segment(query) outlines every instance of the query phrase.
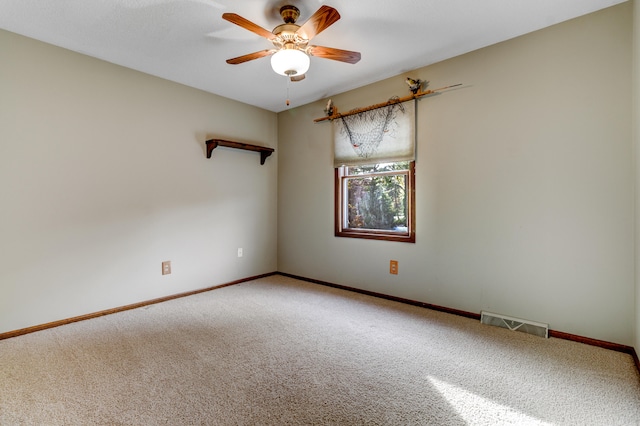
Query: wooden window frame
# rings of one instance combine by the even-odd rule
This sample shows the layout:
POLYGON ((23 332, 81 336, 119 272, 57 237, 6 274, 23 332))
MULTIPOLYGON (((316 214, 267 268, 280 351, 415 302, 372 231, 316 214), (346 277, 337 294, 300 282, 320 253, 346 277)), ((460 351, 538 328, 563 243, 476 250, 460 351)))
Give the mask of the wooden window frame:
POLYGON ((335 198, 334 202, 335 222, 335 237, 342 237, 368 239, 400 242, 415 243, 415 161, 410 161, 407 180, 409 188, 407 188, 408 198, 407 215, 408 213, 408 231, 406 232, 352 228, 345 227, 345 212, 343 188, 344 188, 344 182, 347 177, 344 173, 345 167, 341 167, 335 168, 335 198))

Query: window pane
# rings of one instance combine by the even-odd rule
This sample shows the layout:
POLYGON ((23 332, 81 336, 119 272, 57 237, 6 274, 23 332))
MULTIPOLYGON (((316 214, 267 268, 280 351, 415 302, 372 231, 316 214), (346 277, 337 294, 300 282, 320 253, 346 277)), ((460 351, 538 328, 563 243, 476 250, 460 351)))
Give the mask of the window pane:
MULTIPOLYGON (((348 205, 347 218, 347 228, 354 228, 393 231, 398 232, 408 232, 407 197, 407 173, 379 176, 365 176, 346 179, 346 200, 348 205)), ((376 172, 391 170, 387 168, 386 170, 375 169, 376 172)), ((362 166, 366 168, 375 166, 362 166)), ((353 168, 348 169, 352 172, 353 168)))
POLYGON ((408 162, 385 163, 347 167, 343 166, 335 169, 335 236, 342 237, 368 239, 415 243, 415 161, 408 162))

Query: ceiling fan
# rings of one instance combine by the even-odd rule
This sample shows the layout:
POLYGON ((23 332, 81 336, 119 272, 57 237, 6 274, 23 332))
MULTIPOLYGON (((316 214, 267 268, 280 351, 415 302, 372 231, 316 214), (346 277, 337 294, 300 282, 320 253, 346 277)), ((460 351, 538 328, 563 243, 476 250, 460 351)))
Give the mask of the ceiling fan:
POLYGON ((336 9, 325 5, 320 7, 302 26, 295 24, 300 14, 299 9, 291 5, 286 5, 280 8, 280 14, 284 22, 269 31, 246 19, 234 13, 223 13, 222 18, 271 41, 274 48, 251 53, 227 60, 226 62, 233 65, 272 55, 271 62, 272 67, 276 73, 287 76, 293 81, 303 80, 310 64, 309 56, 324 58, 354 64, 361 60, 361 53, 322 46, 309 45, 310 40, 340 19, 340 15, 336 9))

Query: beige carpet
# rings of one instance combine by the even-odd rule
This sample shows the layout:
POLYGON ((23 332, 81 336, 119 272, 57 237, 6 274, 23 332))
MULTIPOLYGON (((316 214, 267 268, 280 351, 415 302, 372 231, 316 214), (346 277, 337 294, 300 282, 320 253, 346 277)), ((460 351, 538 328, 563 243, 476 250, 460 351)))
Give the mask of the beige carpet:
POLYGON ((484 325, 476 321, 299 281, 277 275, 168 302, 0 341, 0 425, 300 425, 304 424, 369 425, 640 425, 640 378, 629 355, 558 339, 547 339, 484 325))

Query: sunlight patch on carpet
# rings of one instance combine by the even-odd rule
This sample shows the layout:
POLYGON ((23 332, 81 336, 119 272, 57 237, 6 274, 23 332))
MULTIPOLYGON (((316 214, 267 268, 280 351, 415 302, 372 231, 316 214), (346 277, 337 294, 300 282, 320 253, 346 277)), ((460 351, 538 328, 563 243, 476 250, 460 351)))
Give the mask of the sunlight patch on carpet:
POLYGON ((532 417, 518 411, 510 407, 496 403, 469 391, 440 380, 432 376, 428 376, 429 381, 441 394, 458 414, 463 419, 470 424, 483 424, 502 425, 506 424, 523 425, 552 426, 551 424, 532 417))

